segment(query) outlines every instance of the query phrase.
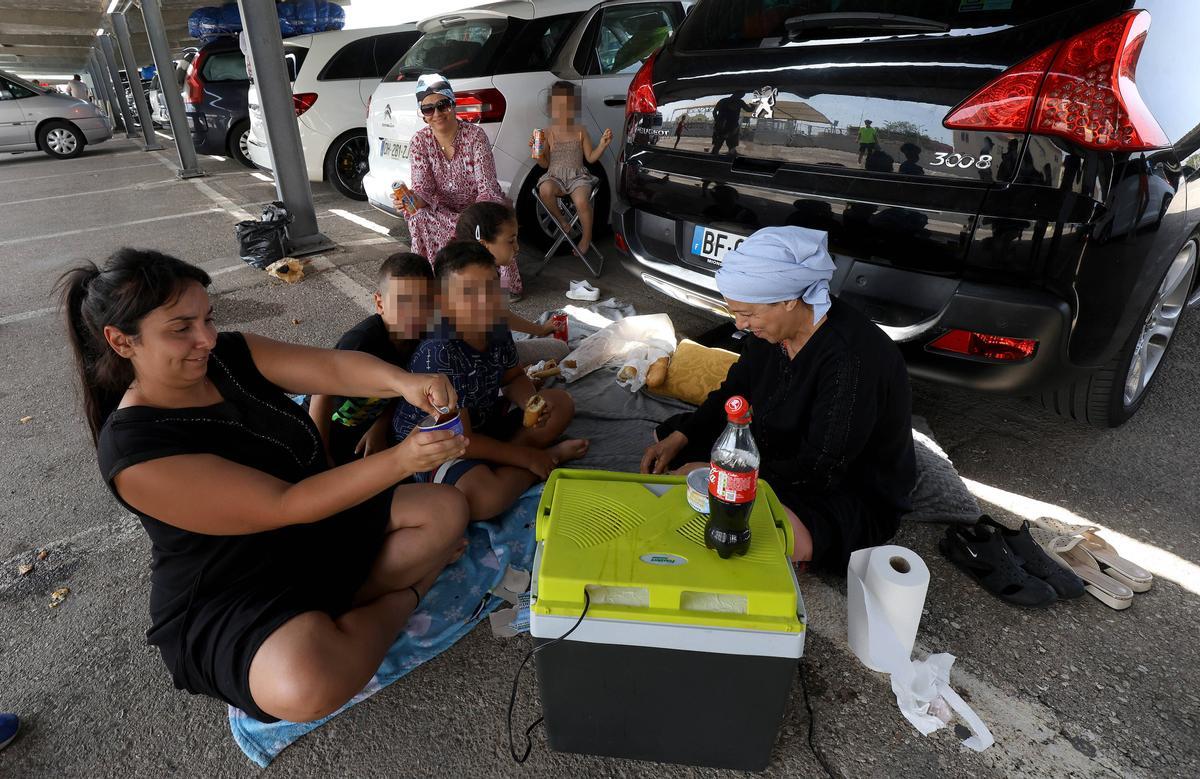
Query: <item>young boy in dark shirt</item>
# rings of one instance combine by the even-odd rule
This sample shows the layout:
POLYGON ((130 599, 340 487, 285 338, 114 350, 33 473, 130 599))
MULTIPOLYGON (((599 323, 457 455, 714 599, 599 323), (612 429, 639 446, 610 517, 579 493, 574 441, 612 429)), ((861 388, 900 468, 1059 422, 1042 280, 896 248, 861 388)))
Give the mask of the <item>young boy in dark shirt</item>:
MULTIPOLYGON (((432 482, 456 485, 467 496, 472 520, 490 519, 507 510, 526 489, 546 477, 557 466, 586 454, 587 440, 569 440, 553 445, 574 416, 574 402, 565 390, 543 390, 540 394, 545 406, 533 427, 524 427, 525 407, 537 391, 519 365, 511 334, 504 325, 506 314, 494 259, 486 247, 475 241, 455 241, 440 250, 433 266, 440 285, 437 308, 444 319, 433 335, 420 343, 408 368, 414 373, 447 373, 456 391, 468 446, 464 458, 450 461, 425 478, 432 482)), ((393 441, 404 440, 426 413, 402 401, 394 412, 393 441)))
MULTIPOLYGON (((402 252, 388 256, 378 271, 378 290, 374 295, 376 313, 363 320, 341 337, 335 348, 366 352, 406 370, 421 337, 427 334, 432 311, 433 274, 429 261, 416 253, 402 252)), ((386 398, 350 398, 316 395, 310 400, 310 416, 317 425, 333 464, 340 465, 386 448, 394 401, 386 398)))

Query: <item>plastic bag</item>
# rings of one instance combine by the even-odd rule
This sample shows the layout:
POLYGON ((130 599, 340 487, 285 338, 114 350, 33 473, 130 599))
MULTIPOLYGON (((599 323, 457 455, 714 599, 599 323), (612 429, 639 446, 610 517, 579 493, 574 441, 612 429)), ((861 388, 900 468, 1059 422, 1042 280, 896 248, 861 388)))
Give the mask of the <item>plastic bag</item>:
POLYGON ((576 349, 560 362, 563 378, 569 383, 602 367, 644 364, 635 376, 629 375, 621 384, 636 392, 645 382, 645 371, 655 360, 673 353, 676 342, 673 325, 666 313, 627 317, 611 324, 583 340, 576 349))
POLYGON ((654 346, 647 346, 635 350, 625 356, 617 376, 617 381, 619 385, 633 392, 637 392, 645 385, 650 367, 661 358, 668 357, 671 353, 654 346))
POLYGON ((286 252, 284 239, 286 230, 285 224, 278 222, 244 221, 237 224, 235 230, 238 246, 239 256, 248 264, 258 269, 262 270, 284 258, 286 252))
POLYGON ((259 221, 243 221, 236 224, 235 233, 238 243, 239 255, 245 262, 258 269, 266 269, 286 256, 287 238, 287 226, 294 220, 282 201, 275 201, 263 206, 259 221))

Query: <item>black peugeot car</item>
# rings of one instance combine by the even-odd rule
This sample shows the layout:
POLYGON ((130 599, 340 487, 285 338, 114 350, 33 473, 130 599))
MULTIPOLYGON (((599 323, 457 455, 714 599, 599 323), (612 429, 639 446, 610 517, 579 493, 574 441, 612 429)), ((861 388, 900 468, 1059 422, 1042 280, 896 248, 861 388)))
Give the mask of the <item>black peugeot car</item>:
POLYGON ((1136 411, 1159 368, 1184 309, 1196 300, 1198 223, 1200 212, 1200 88, 1193 57, 1200 5, 1176 0, 1053 2, 1030 0, 699 0, 671 40, 643 67, 630 86, 620 184, 612 221, 628 267, 654 289, 698 307, 724 311, 713 277, 724 253, 762 225, 795 225, 827 231, 838 270, 832 286, 841 299, 861 309, 902 347, 914 376, 999 392, 1037 394, 1055 412, 1100 426, 1118 426, 1136 411))

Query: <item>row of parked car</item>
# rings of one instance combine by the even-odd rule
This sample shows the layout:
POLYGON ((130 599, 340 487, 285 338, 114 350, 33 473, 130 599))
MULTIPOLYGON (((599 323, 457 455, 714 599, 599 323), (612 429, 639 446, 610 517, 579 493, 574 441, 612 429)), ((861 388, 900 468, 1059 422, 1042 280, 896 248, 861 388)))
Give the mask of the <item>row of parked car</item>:
MULTIPOLYGON (((789 224, 827 231, 838 270, 833 290, 868 315, 902 347, 914 376, 985 390, 1034 395, 1059 414, 1105 427, 1132 417, 1158 375, 1184 310, 1197 303, 1197 246, 1200 225, 1200 91, 1181 57, 1200 10, 1168 0, 974 3, 790 0, 502 0, 392 28, 326 33, 285 41, 309 175, 392 214, 391 184, 409 178, 408 143, 422 124, 413 99, 418 75, 438 71, 453 81, 459 117, 480 123, 492 141, 500 183, 518 209, 525 240, 539 243, 552 228, 538 224, 532 187, 539 173, 526 146, 531 128, 548 123, 548 88, 560 78, 580 85, 583 123, 594 139, 608 126, 619 138, 592 168, 601 181, 596 213, 608 214, 628 269, 661 294, 717 314, 725 311, 713 278, 724 254, 759 226, 789 224)), ((232 86, 246 81, 236 41, 205 46, 190 66, 186 87, 194 131, 203 148, 272 167, 253 88, 241 114, 232 86)))

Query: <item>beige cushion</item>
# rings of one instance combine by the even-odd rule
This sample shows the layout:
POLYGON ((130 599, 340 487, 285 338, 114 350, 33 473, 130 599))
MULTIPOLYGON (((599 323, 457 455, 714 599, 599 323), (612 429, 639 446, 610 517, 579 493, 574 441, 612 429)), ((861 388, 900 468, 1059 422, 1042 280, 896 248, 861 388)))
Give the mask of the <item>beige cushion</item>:
POLYGON ((705 347, 686 338, 680 343, 671 359, 665 383, 653 391, 657 394, 664 395, 695 405, 700 405, 712 391, 718 388, 725 379, 730 367, 738 360, 738 355, 727 350, 705 347))

